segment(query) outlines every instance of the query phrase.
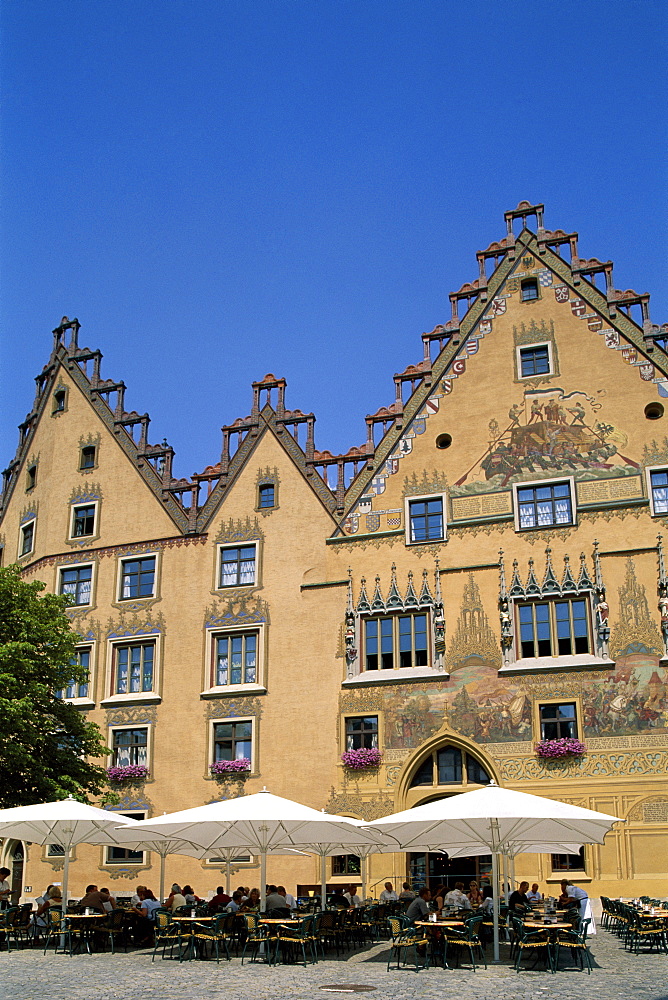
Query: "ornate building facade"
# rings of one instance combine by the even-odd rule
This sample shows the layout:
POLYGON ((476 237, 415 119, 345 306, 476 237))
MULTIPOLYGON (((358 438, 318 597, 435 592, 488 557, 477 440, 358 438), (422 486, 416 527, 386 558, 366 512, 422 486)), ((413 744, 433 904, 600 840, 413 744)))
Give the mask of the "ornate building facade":
MULTIPOLYGON (((450 295, 451 319, 422 336, 422 359, 394 376, 394 400, 366 420, 366 443, 339 456, 315 449, 314 415, 286 409, 286 381, 270 375, 253 384, 251 413, 224 427, 220 460, 189 480, 173 478, 171 446, 149 444, 149 415, 125 410, 125 383, 102 376, 100 351, 79 346, 79 323, 63 318, 4 481, 0 530, 5 563, 18 562, 25 578, 71 596, 70 614, 90 680, 61 692, 100 725, 121 776, 119 811, 145 817, 262 789, 367 820, 490 781, 623 817, 606 841, 574 855, 526 855, 516 858, 516 874, 554 888, 565 873, 595 894, 668 893, 668 585, 663 542, 668 516, 668 328, 651 324, 648 296, 614 289, 612 262, 579 257, 577 234, 543 228, 543 206, 523 203, 505 215, 506 236, 477 254, 478 278, 450 295), (536 754, 537 743, 579 739, 587 752, 551 758, 536 754), (342 752, 377 748, 381 763, 358 770, 343 765, 342 752), (233 760, 248 761, 246 770, 230 771, 233 760)), ((72 890, 112 880, 120 892, 139 881, 157 884, 157 857, 82 846, 71 866, 72 890)), ((368 886, 391 879, 438 880, 485 874, 490 859, 398 854, 370 859, 368 886)), ((3 857, 23 884, 41 889, 62 866, 62 850, 6 842, 3 857)), ((171 857, 170 875, 204 893, 220 882, 221 860, 171 857)), ((319 882, 316 860, 273 858, 268 876, 301 887, 319 882)), ((348 881, 358 868, 356 858, 330 860, 331 881, 348 881)), ((239 881, 258 883, 255 859, 236 862, 239 881)))

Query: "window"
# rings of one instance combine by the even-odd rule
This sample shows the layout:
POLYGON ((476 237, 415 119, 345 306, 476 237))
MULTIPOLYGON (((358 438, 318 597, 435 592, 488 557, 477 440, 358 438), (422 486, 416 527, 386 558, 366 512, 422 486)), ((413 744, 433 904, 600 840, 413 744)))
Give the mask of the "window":
POLYGON ((155 557, 143 558, 123 561, 121 565, 121 574, 120 599, 122 600, 151 597, 154 595, 155 567, 156 563, 155 557))
POLYGON ((73 605, 89 605, 91 600, 92 566, 79 566, 60 570, 60 595, 70 595, 73 599, 73 605))
POLYGON ((27 477, 26 490, 28 491, 32 490, 35 486, 37 481, 37 465, 33 463, 27 470, 27 477))
POLYGON ((136 728, 117 729, 112 731, 112 766, 148 766, 148 727, 136 728))
POLYGON ((521 281, 521 301, 533 301, 539 299, 539 290, 537 278, 529 278, 521 281))
POLYGON ((75 538, 93 535, 95 530, 95 522, 96 504, 91 505, 75 506, 73 509, 72 532, 71 537, 75 538))
POLYGON ((332 875, 354 875, 359 876, 361 872, 361 861, 359 856, 353 855, 332 856, 332 875))
POLYGON ((253 723, 250 719, 243 721, 233 721, 214 723, 213 761, 234 760, 245 759, 252 760, 252 739, 253 723))
POLYGON ((518 612, 521 656, 531 658, 590 653, 588 612, 586 599, 572 599, 570 600, 558 600, 518 605, 518 612))
POLYGON ((46 856, 49 858, 64 858, 65 854, 65 850, 63 846, 59 844, 54 843, 46 845, 46 856))
MULTIPOLYGON (((106 864, 144 864, 145 855, 143 851, 137 851, 116 847, 107 847, 106 864)), ((119 813, 118 815, 130 818, 134 820, 143 820, 146 816, 146 812, 129 812, 125 813, 119 813)))
POLYGON ((551 372, 551 361, 549 344, 542 344, 524 348, 519 348, 519 362, 520 374, 522 378, 548 374, 551 372))
POLYGON ((113 653, 113 675, 112 694, 123 695, 149 692, 153 691, 155 649, 155 642, 141 643, 115 646, 113 653))
POLYGON ((378 716, 370 716, 368 717, 350 717, 345 720, 346 751, 361 748, 374 749, 378 748, 378 716))
POLYGON ((568 525, 573 523, 572 485, 570 481, 556 483, 549 483, 515 487, 517 516, 516 530, 527 530, 551 526, 568 525))
POLYGON ((365 670, 392 669, 405 668, 428 665, 427 627, 427 614, 410 614, 366 619, 364 623, 365 653, 365 670))
POLYGON ((563 854, 551 854, 553 872, 585 871, 585 860, 584 847, 581 847, 579 853, 575 855, 563 854))
MULTIPOLYGON (((230 864, 244 863, 247 864, 252 862, 252 856, 249 854, 239 854, 230 859, 230 864)), ((221 866, 225 866, 228 864, 228 860, 223 857, 214 857, 206 858, 206 864, 221 866)))
POLYGON ((443 497, 409 500, 408 505, 410 532, 410 542, 414 543, 443 540, 444 536, 443 511, 443 497))
POLYGON ((96 446, 92 445, 81 447, 80 462, 80 469, 83 470, 96 468, 96 446))
POLYGON ((429 785, 472 784, 486 784, 490 782, 490 777, 483 765, 475 758, 459 748, 451 745, 447 745, 434 751, 419 765, 410 783, 410 787, 429 785))
POLYGON ((564 738, 577 738, 578 734, 576 703, 549 703, 539 705, 539 715, 541 740, 552 740, 564 738))
POLYGON ((20 544, 20 555, 23 556, 32 552, 34 547, 35 519, 25 524, 21 527, 20 544))
POLYGON ((221 548, 220 587, 253 586, 256 581, 256 544, 239 547, 221 548))
POLYGON ((231 633, 227 635, 219 635, 215 637, 215 675, 213 679, 214 686, 222 686, 257 683, 258 649, 258 632, 249 632, 231 633))
POLYGON ((55 413, 63 412, 66 407, 66 403, 67 393, 65 389, 58 389, 53 396, 53 408, 52 412, 55 413))
POLYGON ((660 470, 648 470, 650 481, 650 503, 653 516, 668 514, 668 470, 660 470))
POLYGON ((273 483, 269 484, 260 485, 258 491, 258 508, 261 509, 273 508, 275 505, 275 485, 273 483))
MULTIPOLYGON (((67 687, 56 692, 56 696, 65 699, 88 698, 89 692, 89 680, 88 678, 83 682, 78 682, 73 679, 68 683, 67 687)), ((90 667, 91 647, 83 647, 76 650, 75 657, 72 664, 81 667, 89 673, 90 667)))

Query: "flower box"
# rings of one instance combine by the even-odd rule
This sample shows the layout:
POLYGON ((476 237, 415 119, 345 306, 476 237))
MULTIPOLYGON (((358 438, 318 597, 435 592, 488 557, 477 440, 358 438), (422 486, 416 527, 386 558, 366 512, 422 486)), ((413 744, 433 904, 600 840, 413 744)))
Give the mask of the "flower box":
POLYGON ((224 760, 218 761, 210 766, 210 771, 212 776, 218 778, 223 778, 233 776, 241 777, 247 775, 251 769, 251 762, 247 757, 234 760, 224 760))
POLYGON ((351 770, 361 770, 379 766, 382 760, 381 752, 375 748, 361 748, 349 750, 340 756, 345 767, 351 770))
POLYGON ((587 748, 585 744, 578 740, 573 738, 562 738, 553 740, 544 740, 538 743, 535 747, 535 751, 537 756, 543 759, 560 759, 576 757, 580 757, 587 752, 587 748))
POLYGON ((145 780, 149 775, 149 770, 146 766, 140 765, 128 765, 124 766, 112 766, 107 769, 107 777, 109 782, 113 784, 121 784, 145 780))

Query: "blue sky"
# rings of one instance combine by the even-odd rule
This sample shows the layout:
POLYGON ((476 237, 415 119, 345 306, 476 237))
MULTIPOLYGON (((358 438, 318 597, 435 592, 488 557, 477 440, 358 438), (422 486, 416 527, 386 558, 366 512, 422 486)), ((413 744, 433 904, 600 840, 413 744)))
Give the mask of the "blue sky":
POLYGON ((342 452, 365 441, 364 415, 394 400, 392 374, 422 359, 421 332, 449 319, 448 293, 477 276, 475 251, 504 235, 503 213, 523 199, 546 203, 546 227, 580 232, 580 254, 615 261, 615 286, 650 292, 653 322, 668 321, 666 174, 667 6, 663 0, 564 0, 560 2, 389 0, 4 0, 2 12, 3 165, 2 312, 2 411, 0 457, 4 467, 14 454, 18 425, 32 405, 34 378, 48 359, 52 331, 63 314, 80 318, 82 345, 103 350, 103 375, 127 382, 126 407, 151 414, 150 442, 166 439, 177 449, 175 474, 188 476, 220 458, 221 426, 251 412, 251 382, 270 372, 288 379, 287 405, 316 413, 316 448, 342 452))

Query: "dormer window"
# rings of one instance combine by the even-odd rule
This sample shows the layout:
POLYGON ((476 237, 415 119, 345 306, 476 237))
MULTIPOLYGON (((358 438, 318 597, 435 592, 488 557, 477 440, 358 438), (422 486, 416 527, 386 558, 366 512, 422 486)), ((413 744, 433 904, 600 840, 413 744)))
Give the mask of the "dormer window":
POLYGON ((524 302, 537 300, 539 297, 539 291, 538 280, 535 278, 529 278, 522 281, 521 286, 521 300, 524 302))
POLYGON ((67 392, 65 388, 60 388, 53 394, 53 406, 52 413, 57 413, 64 412, 66 408, 67 392))

